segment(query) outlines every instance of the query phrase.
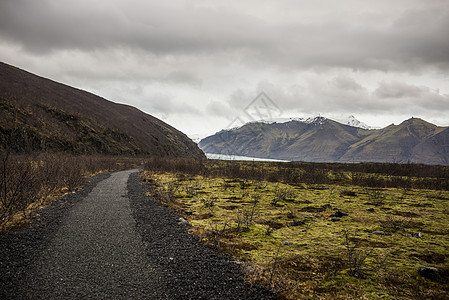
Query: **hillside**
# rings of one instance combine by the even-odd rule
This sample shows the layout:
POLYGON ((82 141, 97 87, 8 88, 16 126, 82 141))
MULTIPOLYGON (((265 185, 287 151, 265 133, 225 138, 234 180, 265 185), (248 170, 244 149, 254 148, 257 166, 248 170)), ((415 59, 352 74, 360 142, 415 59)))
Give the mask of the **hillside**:
POLYGON ((371 130, 351 126, 318 116, 311 122, 292 121, 284 123, 250 123, 238 128, 219 132, 200 141, 199 146, 205 152, 210 153, 227 154, 298 161, 325 162, 407 162, 449 165, 449 128, 439 127, 420 119, 412 118, 398 125, 391 125, 383 129, 371 130))
POLYGON ((110 154, 126 154, 130 155, 139 154, 165 156, 194 157, 200 157, 204 155, 194 142, 189 139, 186 135, 158 119, 131 106, 114 103, 91 93, 49 80, 0 62, 0 145, 17 152, 30 151, 70 152, 76 154, 91 154, 95 153, 110 154))

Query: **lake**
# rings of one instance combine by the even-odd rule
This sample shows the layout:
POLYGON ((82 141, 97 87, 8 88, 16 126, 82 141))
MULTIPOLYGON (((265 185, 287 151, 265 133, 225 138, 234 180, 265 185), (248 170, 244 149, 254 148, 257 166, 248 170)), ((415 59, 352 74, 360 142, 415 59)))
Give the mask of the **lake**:
POLYGON ((264 158, 251 157, 234 155, 217 154, 209 153, 205 153, 206 157, 209 159, 227 160, 246 161, 263 161, 282 162, 288 162, 287 160, 283 160, 264 158))

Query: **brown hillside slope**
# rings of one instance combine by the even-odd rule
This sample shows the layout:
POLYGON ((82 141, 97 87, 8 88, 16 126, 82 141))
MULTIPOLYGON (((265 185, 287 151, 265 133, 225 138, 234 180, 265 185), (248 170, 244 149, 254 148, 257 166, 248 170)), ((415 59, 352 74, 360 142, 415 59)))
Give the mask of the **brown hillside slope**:
POLYGON ((397 162, 405 162, 409 161, 418 162, 431 163, 435 160, 429 157, 436 153, 428 153, 421 152, 421 155, 412 155, 415 147, 442 131, 444 128, 435 125, 418 118, 412 118, 397 125, 391 125, 385 128, 371 132, 371 134, 357 143, 352 145, 347 153, 342 158, 343 161, 397 162))
POLYGON ((194 157, 200 157, 204 155, 194 142, 184 134, 160 120, 133 107, 126 105, 114 103, 91 93, 49 80, 0 62, 0 145, 19 152, 26 151, 65 151, 77 154, 88 153, 123 154, 141 154, 167 156, 194 157))

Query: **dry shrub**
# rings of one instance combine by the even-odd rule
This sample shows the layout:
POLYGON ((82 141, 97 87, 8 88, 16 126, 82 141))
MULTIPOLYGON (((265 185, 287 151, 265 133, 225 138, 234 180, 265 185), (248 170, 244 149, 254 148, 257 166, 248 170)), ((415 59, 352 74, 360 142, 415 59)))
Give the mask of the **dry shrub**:
POLYGON ((40 194, 40 184, 39 184, 36 170, 38 167, 27 161, 22 161, 17 157, 12 157, 9 153, 5 152, 0 154, 0 228, 9 221, 16 214, 20 212, 24 212, 28 206, 39 198, 40 194))
POLYGON ((311 184, 340 184, 345 185, 349 184, 359 186, 375 188, 387 188, 394 187, 407 189, 414 188, 421 188, 439 190, 449 190, 449 166, 437 166, 393 163, 389 164, 373 163, 350 164, 334 163, 315 163, 297 162, 281 163, 245 162, 176 158, 154 157, 146 160, 145 169, 154 171, 178 173, 249 180, 280 182, 296 185, 300 183, 311 184), (348 171, 351 175, 348 179, 347 175, 348 171))
POLYGON ((18 155, 4 149, 0 149, 0 231, 5 230, 6 226, 16 215, 20 214, 25 218, 29 217, 29 209, 31 204, 40 204, 46 202, 48 198, 64 190, 68 191, 72 191, 84 184, 87 175, 93 174, 103 171, 110 171, 114 170, 127 169, 138 164, 138 160, 121 157, 107 156, 75 156, 64 154, 50 154, 46 153, 40 154, 18 155))
POLYGON ((274 291, 278 293, 278 298, 283 299, 306 299, 318 294, 331 296, 334 292, 333 290, 324 290, 319 286, 324 280, 336 274, 345 268, 345 264, 339 257, 327 256, 315 257, 297 255, 285 258, 276 257, 270 262, 263 266, 250 265, 245 276, 248 281, 270 287, 274 291))

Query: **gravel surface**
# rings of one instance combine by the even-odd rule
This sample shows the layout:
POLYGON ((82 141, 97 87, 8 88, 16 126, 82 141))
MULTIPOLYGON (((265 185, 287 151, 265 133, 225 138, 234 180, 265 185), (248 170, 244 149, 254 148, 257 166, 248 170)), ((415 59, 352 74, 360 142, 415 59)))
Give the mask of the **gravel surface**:
POLYGON ((146 189, 139 178, 136 170, 113 173, 110 177, 106 174, 93 177, 80 193, 67 195, 49 207, 40 211, 40 219, 30 227, 0 237, 0 272, 0 299, 157 299, 271 299, 272 295, 263 288, 254 288, 242 280, 240 266, 205 246, 187 231, 187 225, 177 223, 178 216, 170 209, 161 205, 153 199, 144 195, 146 189))
POLYGON ((273 299, 273 295, 263 288, 259 287, 253 287, 242 279, 242 271, 240 265, 229 260, 229 258, 214 251, 203 244, 194 236, 188 233, 188 226, 178 222, 179 216, 171 209, 162 205, 153 198, 145 196, 146 188, 136 173, 132 173, 128 182, 129 197, 134 217, 137 223, 136 227, 144 242, 151 265, 158 270, 157 287, 164 288, 162 298, 169 299, 273 299))
POLYGON ((0 235, 0 299, 23 299, 18 290, 24 281, 32 262, 34 258, 39 257, 41 253, 47 249, 49 244, 60 226, 63 219, 69 212, 74 205, 86 197, 98 183, 108 178, 111 174, 103 173, 89 178, 88 182, 84 186, 82 190, 75 193, 67 194, 55 201, 49 206, 38 211, 33 217, 33 223, 29 226, 4 235, 0 235))

